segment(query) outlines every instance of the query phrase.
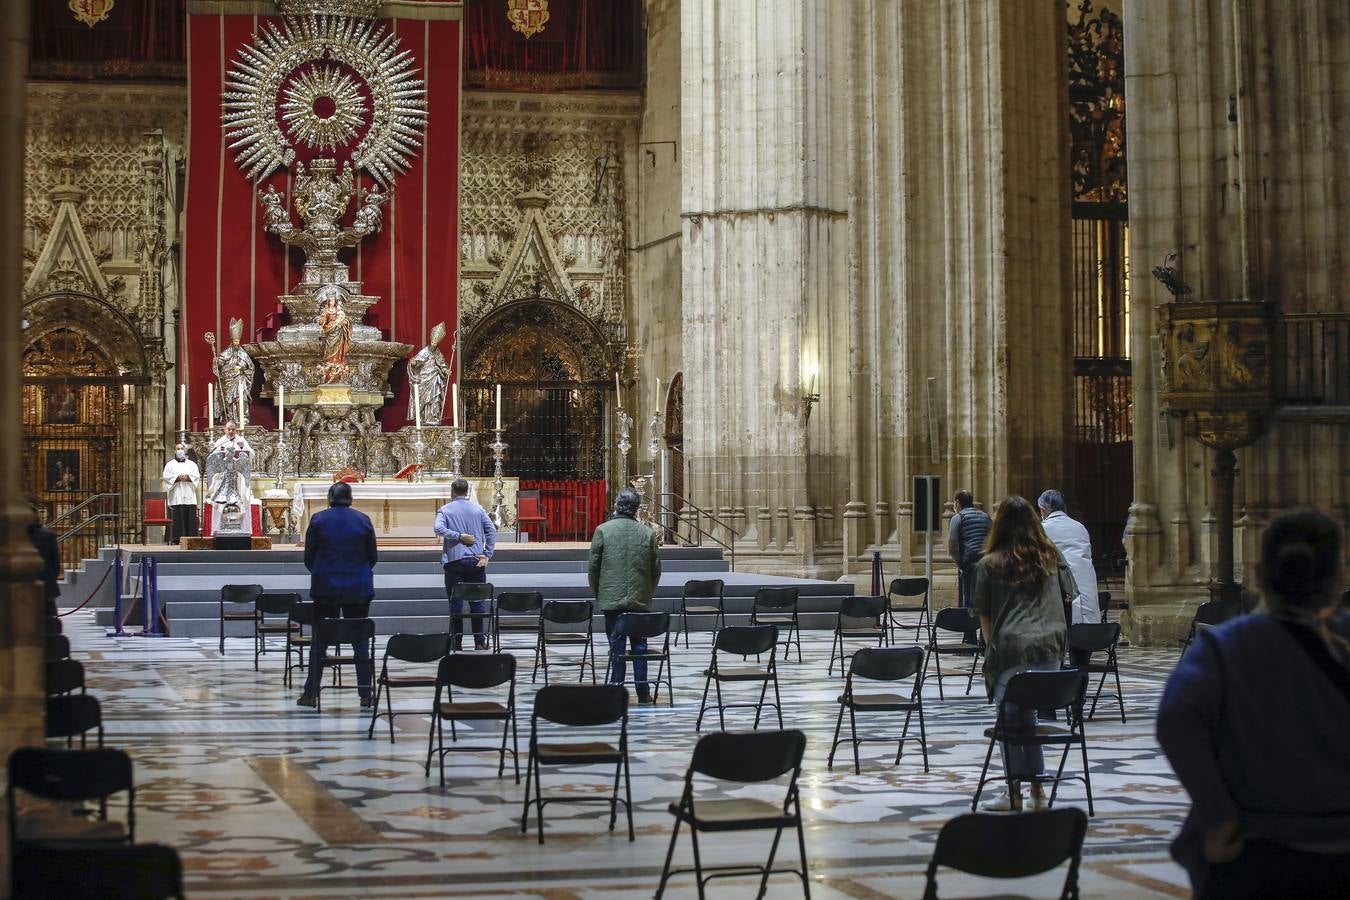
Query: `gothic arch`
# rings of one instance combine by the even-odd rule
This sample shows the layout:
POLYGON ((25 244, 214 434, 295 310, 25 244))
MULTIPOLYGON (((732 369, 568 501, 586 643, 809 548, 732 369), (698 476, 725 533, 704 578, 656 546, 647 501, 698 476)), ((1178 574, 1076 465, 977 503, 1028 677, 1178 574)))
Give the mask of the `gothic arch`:
POLYGON ((466 382, 509 383, 513 382, 607 384, 612 380, 614 365, 608 342, 594 323, 566 303, 540 297, 509 302, 493 311, 474 327, 464 341, 462 380, 466 382))
POLYGON ((138 330, 122 310, 108 301, 87 293, 75 291, 59 291, 35 297, 24 305, 22 314, 27 323, 24 337, 25 357, 30 348, 53 332, 63 329, 70 329, 80 332, 107 354, 116 367, 118 376, 128 383, 148 383, 153 376, 146 351, 138 330))

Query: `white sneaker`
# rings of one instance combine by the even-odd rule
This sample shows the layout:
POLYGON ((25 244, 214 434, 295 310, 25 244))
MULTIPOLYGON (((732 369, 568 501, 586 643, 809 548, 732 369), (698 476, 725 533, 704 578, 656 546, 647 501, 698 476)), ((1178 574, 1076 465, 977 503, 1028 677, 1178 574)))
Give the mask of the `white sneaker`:
MULTIPOLYGON (((992 812, 1012 811, 1013 807, 1010 793, 1005 788, 991 799, 981 804, 981 809, 992 812)), ((1019 790, 1018 794, 1019 802, 1021 798, 1019 790)))
POLYGON ((1043 790, 1033 790, 1030 794, 1030 809, 1034 811, 1044 810, 1048 808, 1048 802, 1047 797, 1043 790))

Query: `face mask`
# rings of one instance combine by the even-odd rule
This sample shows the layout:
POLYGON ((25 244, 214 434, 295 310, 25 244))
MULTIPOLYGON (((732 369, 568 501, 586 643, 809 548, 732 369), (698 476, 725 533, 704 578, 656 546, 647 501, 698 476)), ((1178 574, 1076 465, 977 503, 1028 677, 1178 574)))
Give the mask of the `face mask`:
POLYGON ((175 454, 177 461, 185 461, 186 457, 185 451, 177 451, 175 454))

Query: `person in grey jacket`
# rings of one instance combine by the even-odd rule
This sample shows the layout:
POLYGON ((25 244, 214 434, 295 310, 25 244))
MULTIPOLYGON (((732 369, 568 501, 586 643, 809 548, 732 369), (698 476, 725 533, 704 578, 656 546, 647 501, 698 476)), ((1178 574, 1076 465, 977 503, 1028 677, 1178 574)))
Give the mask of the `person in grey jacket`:
MULTIPOLYGON (((950 521, 948 541, 949 554, 957 565, 959 576, 959 606, 970 608, 973 604, 973 591, 976 565, 984 554, 985 543, 992 526, 991 516, 974 506, 972 493, 963 490, 957 492, 954 497, 956 512, 950 521)), ((963 636, 966 643, 973 643, 977 637, 973 632, 963 636)))
MULTIPOLYGON (((606 634, 615 657, 624 652, 625 638, 613 634, 618 619, 624 612, 649 610, 653 594, 661 573, 661 568, 655 532, 635 519, 641 500, 633 490, 624 489, 616 498, 614 518, 597 528, 593 536, 588 561, 588 579, 604 617, 606 634)), ((652 701, 645 660, 634 660, 634 678, 640 704, 652 701)), ((610 683, 623 683, 626 664, 616 657, 609 675, 610 683)), ((631 652, 638 654, 646 651, 646 640, 634 638, 631 652)))

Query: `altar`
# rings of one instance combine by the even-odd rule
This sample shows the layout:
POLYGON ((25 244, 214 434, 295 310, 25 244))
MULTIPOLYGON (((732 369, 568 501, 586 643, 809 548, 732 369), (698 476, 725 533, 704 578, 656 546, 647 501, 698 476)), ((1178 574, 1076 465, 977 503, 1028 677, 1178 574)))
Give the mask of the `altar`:
MULTIPOLYGON (((450 480, 414 482, 388 481, 351 483, 353 507, 365 513, 371 518, 378 538, 391 538, 435 540, 433 528, 437 510, 451 499, 450 480)), ((328 507, 327 492, 333 482, 317 480, 297 480, 290 484, 292 517, 298 532, 303 535, 311 515, 328 507)), ((490 511, 494 488, 494 479, 468 477, 471 498, 490 511)), ((504 502, 509 509, 515 509, 519 483, 519 478, 503 477, 504 502)))

